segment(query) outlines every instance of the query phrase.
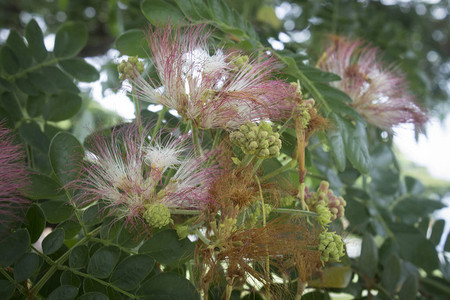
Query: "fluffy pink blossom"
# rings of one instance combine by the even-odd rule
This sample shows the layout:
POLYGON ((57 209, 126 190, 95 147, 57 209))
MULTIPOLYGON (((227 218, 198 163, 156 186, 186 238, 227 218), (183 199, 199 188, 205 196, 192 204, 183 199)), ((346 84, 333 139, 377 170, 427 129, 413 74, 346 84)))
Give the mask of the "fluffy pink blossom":
MULTIPOLYGON (((128 224, 134 224, 136 220, 141 220, 147 206, 151 204, 162 204, 170 209, 202 209, 209 200, 209 195, 205 192, 217 171, 215 167, 205 167, 206 157, 198 157, 193 155, 186 144, 188 139, 184 136, 176 138, 168 134, 167 138, 155 138, 150 141, 147 134, 139 132, 139 128, 133 125, 113 130, 110 137, 97 136, 93 141, 82 169, 82 176, 68 185, 78 192, 76 201, 81 205, 88 205, 100 200, 104 202, 109 213, 119 219, 124 218, 128 224), (164 184, 166 173, 170 168, 176 171, 169 181, 168 184, 164 184)), ((150 128, 142 131, 149 132, 150 128)))
POLYGON ((4 127, 4 125, 0 123, 0 235, 7 231, 12 222, 23 220, 24 214, 30 203, 31 202, 20 193, 24 189, 28 182, 28 173, 24 160, 25 155, 23 150, 20 145, 15 144, 10 130, 4 127))
POLYGON ((206 31, 204 26, 192 25, 183 30, 174 26, 159 27, 149 32, 148 40, 153 56, 153 62, 160 81, 146 80, 136 72, 135 77, 132 81, 137 88, 141 99, 148 102, 162 104, 179 112, 184 118, 194 121, 200 128, 234 128, 246 122, 268 118, 274 120, 289 116, 292 110, 293 103, 286 101, 290 92, 288 83, 272 79, 273 71, 275 67, 275 60, 268 56, 256 55, 252 58, 233 52, 226 53, 224 49, 217 49, 213 54, 209 51, 208 42, 211 33, 206 31))
POLYGON ((362 41, 356 40, 351 40, 341 37, 334 37, 317 65, 323 70, 334 73, 340 76, 343 80, 331 83, 337 88, 343 91, 349 95, 353 101, 350 105, 370 123, 384 130, 391 131, 393 126, 403 123, 413 123, 420 126, 427 120, 426 115, 414 101, 412 95, 407 92, 408 85, 404 76, 391 67, 385 67, 378 57, 379 51, 375 48, 364 46, 362 41))

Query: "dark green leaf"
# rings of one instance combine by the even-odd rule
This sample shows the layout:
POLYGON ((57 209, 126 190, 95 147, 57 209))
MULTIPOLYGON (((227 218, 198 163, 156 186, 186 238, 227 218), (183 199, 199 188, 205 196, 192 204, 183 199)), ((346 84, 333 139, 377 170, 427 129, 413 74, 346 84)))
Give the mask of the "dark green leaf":
POLYGON ((323 293, 318 291, 313 291, 315 292, 310 292, 303 295, 302 295, 301 299, 304 300, 330 300, 330 298, 328 294, 327 293, 323 293))
POLYGON ((24 192, 26 196, 32 199, 49 199, 58 198, 65 193, 62 190, 62 186, 57 182, 50 177, 42 174, 35 173, 31 173, 29 176, 30 181, 30 185, 25 188, 24 192))
POLYGON ((378 249, 376 244, 372 235, 366 233, 363 237, 361 252, 361 254, 358 265, 360 270, 365 273, 368 277, 373 278, 377 270, 378 262, 378 249))
POLYGON ((3 45, 1 48, 0 53, 0 61, 2 65, 4 70, 9 74, 12 75, 16 74, 19 70, 20 66, 20 63, 17 57, 14 53, 12 49, 7 45, 3 45))
POLYGON ((161 273, 151 278, 143 283, 137 293, 139 296, 143 296, 147 299, 162 299, 162 297, 167 297, 167 299, 199 300, 200 297, 195 288, 187 279, 179 275, 174 273, 167 272, 165 273, 161 273))
POLYGON ((84 59, 80 58, 73 58, 71 59, 63 60, 59 62, 59 63, 65 71, 71 75, 76 79, 83 82, 91 82, 99 80, 99 73, 95 67, 87 63, 84 59))
POLYGON ((0 78, 0 88, 4 89, 6 91, 10 92, 14 90, 14 86, 8 81, 2 78, 0 78))
POLYGON ((79 169, 84 155, 84 151, 81 145, 77 139, 71 134, 66 132, 65 132, 60 132, 55 135, 51 142, 49 153, 50 162, 55 173, 58 177, 62 183, 67 183, 77 178, 79 173, 79 169))
POLYGON ((61 285, 65 285, 74 286, 78 288, 81 286, 81 282, 80 278, 69 270, 65 270, 61 275, 60 280, 61 285))
POLYGON ((396 238, 396 240, 399 245, 400 253, 401 257, 413 263, 417 266, 423 268, 427 272, 431 272, 439 267, 439 259, 435 247, 431 241, 427 239, 418 229, 410 225, 396 223, 388 225, 396 238))
POLYGON ((368 173, 370 169, 371 165, 371 159, 368 150, 366 131, 364 126, 361 122, 357 122, 355 129, 348 121, 342 122, 345 126, 344 136, 345 150, 348 158, 354 167, 363 173, 368 173))
POLYGON ((30 50, 25 43, 23 37, 19 35, 19 33, 15 30, 11 30, 7 40, 7 43, 11 48, 15 55, 18 59, 20 66, 24 69, 28 68, 32 63, 32 54, 30 50))
POLYGON ((36 61, 40 62, 44 61, 47 56, 47 51, 44 44, 44 39, 42 31, 36 21, 33 18, 27 25, 25 29, 25 35, 30 49, 36 61))
POLYGON ((417 276, 410 275, 405 281, 403 284, 399 294, 399 299, 402 300, 407 300, 416 299, 416 295, 418 290, 418 281, 416 277, 417 276))
POLYGON ((112 246, 106 246, 97 250, 91 258, 88 265, 88 270, 87 268, 88 273, 102 279, 102 278, 106 278, 110 275, 118 261, 120 256, 120 252, 119 248, 112 246))
POLYGON ((450 233, 449 233, 446 238, 446 241, 444 247, 444 251, 449 252, 450 252, 450 233))
POLYGON ((30 84, 31 80, 29 78, 27 74, 16 79, 15 82, 20 91, 28 95, 32 95, 35 96, 39 94, 39 91, 34 84, 30 84))
POLYGON ((97 292, 88 292, 77 298, 77 300, 108 300, 108 297, 105 295, 101 293, 97 292))
POLYGON ((97 224, 103 221, 103 219, 105 216, 103 212, 104 208, 99 204, 97 204, 91 206, 83 212, 82 220, 85 225, 90 226, 97 224))
POLYGON ((169 265, 174 264, 181 263, 187 260, 193 252, 195 247, 193 243, 187 238, 180 240, 175 230, 164 230, 157 233, 148 239, 139 249, 139 253, 147 254, 153 257, 158 262, 162 264, 169 265))
POLYGON ((94 280, 89 278, 85 278, 83 281, 83 289, 85 293, 92 292, 98 292, 103 294, 107 294, 108 292, 106 287, 98 282, 94 280))
POLYGON ((165 23, 169 22, 173 24, 181 23, 184 18, 180 11, 175 7, 167 2, 162 0, 145 0, 141 2, 141 10, 145 17, 154 25, 160 25, 161 23, 165 23))
POLYGON ((111 240, 117 237, 118 234, 120 233, 122 224, 119 222, 114 222, 110 219, 112 218, 107 218, 103 223, 102 228, 100 234, 101 238, 105 240, 111 240))
POLYGON ((88 253, 88 247, 85 245, 81 245, 74 248, 73 249, 70 254, 69 259, 69 265, 71 268, 78 269, 82 268, 86 266, 89 258, 88 253))
POLYGON ((14 283, 13 283, 8 280, 0 280, 0 299, 10 299, 15 290, 14 283))
POLYGON ((81 22, 66 22, 60 27, 56 33, 55 40, 54 51, 55 57, 72 57, 76 55, 83 49, 87 42, 88 36, 87 29, 85 24, 81 22))
POLYGON ((75 299, 78 293, 78 288, 73 286, 65 285, 61 286, 60 286, 53 291, 48 297, 47 300, 70 300, 75 299))
POLYGON ((445 225, 445 220, 440 219, 440 220, 435 221, 434 225, 433 223, 432 231, 430 239, 431 242, 436 246, 440 243, 445 225))
POLYGON ((30 237, 26 229, 19 229, 13 233, 9 233, 5 234, 5 236, 0 239, 0 267, 6 267, 11 265, 15 262, 29 249, 30 245, 30 237))
POLYGON ((37 270, 40 264, 41 263, 40 258, 37 254, 33 253, 27 253, 23 256, 22 256, 14 266, 14 279, 19 282, 26 280, 26 279, 31 277, 37 270))
MULTIPOLYGON (((302 71, 307 78, 311 81, 316 82, 325 82, 338 81, 342 79, 336 74, 328 72, 326 72, 314 67, 302 65, 298 65, 298 69, 302 71)), ((342 99, 342 100, 347 101, 352 101, 351 100, 345 93, 345 96, 340 95, 342 99)), ((325 97, 327 95, 323 94, 321 94, 325 97)), ((334 92, 333 88, 330 90, 334 92)), ((338 92, 342 93, 341 91, 338 92)))
POLYGON ((45 227, 46 223, 44 214, 42 210, 38 205, 34 204, 28 209, 26 217, 27 221, 26 228, 27 228, 30 235, 30 239, 31 243, 35 243, 38 240, 42 233, 45 227))
POLYGON ((424 185, 417 179, 409 176, 405 176, 405 181, 406 187, 408 192, 412 194, 418 194, 422 193, 425 189, 424 185))
POLYGON ((54 66, 48 66, 46 67, 40 68, 45 77, 52 82, 52 84, 60 90, 67 92, 71 92, 76 94, 80 93, 78 88, 74 83, 72 79, 65 73, 58 68, 54 66))
POLYGON ((384 265, 384 268, 382 274, 381 281, 383 285, 389 292, 394 293, 400 280, 402 270, 400 261, 397 255, 394 254, 389 257, 384 265))
POLYGON ((56 228, 60 228, 64 229, 65 235, 65 240, 70 239, 72 238, 79 233, 81 229, 81 225, 77 222, 72 220, 68 220, 64 222, 59 224, 58 225, 56 228))
POLYGON ((346 158, 344 142, 343 138, 340 132, 335 130, 329 130, 327 134, 327 137, 330 145, 330 149, 334 159, 337 167, 341 172, 345 170, 346 164, 346 158))
POLYGON ((436 210, 445 207, 445 205, 438 201, 421 198, 413 196, 402 198, 402 200, 397 202, 392 212, 399 217, 405 222, 413 224, 421 217, 424 217, 432 213, 436 210))
POLYGON ((48 222, 53 224, 57 224, 64 221, 68 219, 72 216, 73 212, 73 208, 67 201, 57 200, 52 200, 41 203, 40 205, 48 222))
POLYGON ((47 255, 51 254, 55 252, 62 246, 64 239, 64 231, 61 227, 57 229, 53 230, 50 234, 46 236, 42 243, 42 247, 43 253, 47 255))
POLYGON ((199 16, 192 3, 190 2, 192 1, 179 0, 175 0, 175 1, 177 5, 186 17, 189 19, 195 20, 199 18, 199 16))
POLYGON ((19 127, 20 134, 25 141, 34 148, 42 152, 47 153, 49 148, 49 140, 45 134, 41 130, 38 124, 34 122, 24 123, 19 127))
POLYGON ((42 114, 42 108, 44 105, 46 100, 46 96, 43 94, 39 94, 36 96, 29 96, 27 100, 27 103, 26 108, 28 113, 30 117, 36 117, 42 114))
POLYGON ((77 114, 81 107, 82 103, 81 97, 76 94, 69 92, 63 92, 57 95, 53 95, 49 98, 47 103, 43 109, 43 115, 46 120, 53 121, 60 121, 68 119, 72 117, 77 114))
MULTIPOLYGON (((27 73, 27 77, 28 81, 25 83, 29 85, 29 82, 31 82, 33 87, 37 90, 42 92, 45 94, 54 94, 58 92, 58 89, 54 83, 42 73, 40 72, 29 72, 31 73, 27 73)), ((28 94, 33 94, 29 92, 28 92, 28 94)))
POLYGON ((137 255, 133 255, 126 258, 119 264, 113 273, 110 280, 114 285, 124 290, 128 291, 132 290, 137 287, 142 280, 151 272, 153 268, 155 263, 154 259, 146 255, 138 254, 137 255))
POLYGON ((145 35, 143 31, 138 29, 133 29, 128 31, 127 31, 122 34, 116 39, 115 44, 116 49, 120 51, 124 55, 144 57, 148 57, 148 51, 146 51, 146 46, 144 46, 145 35))
POLYGON ((136 228, 130 228, 128 227, 124 224, 121 229, 120 233, 118 237, 118 243, 122 246, 129 249, 134 248, 140 244, 144 236, 140 235, 140 231, 141 232, 138 227, 136 228))

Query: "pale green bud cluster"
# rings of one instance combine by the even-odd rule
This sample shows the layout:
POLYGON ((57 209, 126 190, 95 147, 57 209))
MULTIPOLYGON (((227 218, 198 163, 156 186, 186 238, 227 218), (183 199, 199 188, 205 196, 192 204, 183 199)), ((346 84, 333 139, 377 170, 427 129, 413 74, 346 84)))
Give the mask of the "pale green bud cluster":
POLYGON ((236 57, 231 61, 231 64, 237 72, 238 71, 245 65, 248 64, 249 60, 249 57, 246 55, 240 55, 236 57))
MULTIPOLYGON (((250 226, 254 226, 258 221, 258 220, 262 219, 262 215, 263 213, 261 203, 256 203, 255 208, 251 214, 250 214, 248 222, 250 226)), ((264 206, 265 217, 267 218, 272 210, 272 206, 269 206, 271 205, 265 203, 264 206)))
POLYGON ((345 252, 344 247, 344 243, 341 237, 334 232, 325 231, 320 234, 319 237, 320 242, 319 243, 318 250, 322 252, 321 257, 322 264, 329 261, 332 262, 339 262, 341 257, 344 256, 345 252))
POLYGON ((144 71, 144 66, 142 62, 138 60, 138 56, 133 56, 135 57, 130 57, 125 62, 125 60, 120 63, 117 68, 120 75, 119 79, 123 81, 124 80, 133 76, 136 72, 140 74, 144 71))
POLYGON ((146 222, 152 227, 161 228, 173 222, 171 218, 170 210, 164 205, 159 203, 155 203, 155 204, 146 205, 146 210, 143 216, 146 222))
POLYGON ((279 206, 283 208, 286 208, 295 206, 296 200, 296 198, 290 195, 287 196, 283 197, 282 197, 279 202, 279 206))
POLYGON ((317 218, 318 223, 323 227, 327 227, 329 223, 331 223, 332 214, 329 209, 328 206, 322 203, 321 203, 316 206, 317 218))
POLYGON ((177 234, 180 239, 183 239, 187 237, 189 233, 189 226, 185 225, 178 225, 174 227, 176 228, 175 229, 177 234))
POLYGON ((231 133, 230 136, 231 141, 239 146, 244 153, 254 155, 259 158, 264 159, 280 155, 281 143, 280 136, 278 133, 274 133, 270 124, 262 121, 258 125, 252 122, 248 122, 241 126, 239 130, 231 133))
POLYGON ((328 207, 331 213, 330 222, 336 219, 344 216, 345 211, 346 201, 341 197, 336 196, 330 188, 329 190, 329 183, 325 181, 322 181, 316 193, 309 193, 305 200, 307 205, 312 209, 317 211, 317 207, 320 205, 324 205, 328 207))

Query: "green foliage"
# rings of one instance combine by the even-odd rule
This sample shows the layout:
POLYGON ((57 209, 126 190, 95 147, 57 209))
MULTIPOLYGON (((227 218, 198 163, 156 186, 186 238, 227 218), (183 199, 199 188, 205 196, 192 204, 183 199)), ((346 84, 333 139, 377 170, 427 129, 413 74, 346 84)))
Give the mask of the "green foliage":
MULTIPOLYGON (((34 18, 25 25, 16 24, 0 47, 0 120, 18 134, 17 142, 23 144, 30 173, 27 186, 22 192, 32 203, 24 212, 23 225, 19 221, 0 241, 0 299, 18 299, 27 296, 49 299, 200 299, 197 272, 192 266, 195 262, 197 241, 180 238, 169 222, 160 230, 139 222, 132 224, 114 218, 114 213, 103 200, 82 207, 77 201, 80 191, 69 188, 68 184, 83 177, 79 170, 84 163, 95 163, 95 158, 87 156, 82 145, 84 137, 87 150, 92 140, 91 132, 109 126, 109 121, 97 124, 99 112, 90 106, 87 94, 80 91, 78 82, 94 82, 100 79, 100 72, 84 57, 105 53, 112 45, 123 55, 137 56, 150 62, 145 75, 158 82, 145 36, 148 21, 154 26, 162 24, 184 25, 190 22, 207 25, 213 32, 211 49, 240 50, 245 56, 269 50, 278 60, 276 78, 300 83, 303 99, 313 98, 321 115, 329 120, 328 128, 310 139, 306 149, 307 184, 315 188, 324 178, 347 202, 345 222, 333 221, 332 230, 349 232, 351 237, 362 241, 361 255, 325 265, 320 278, 313 278, 306 284, 314 290, 304 294, 302 299, 330 299, 329 291, 346 293, 359 300, 367 293, 373 299, 443 299, 449 296, 450 260, 435 248, 441 241, 445 226, 443 220, 434 220, 432 214, 445 206, 439 196, 415 178, 405 176, 392 148, 392 136, 372 127, 350 106, 351 97, 331 84, 342 80, 338 75, 320 70, 314 66, 321 54, 325 34, 348 34, 362 37, 385 50, 387 61, 392 62, 408 74, 412 89, 421 103, 431 109, 447 96, 435 77, 444 78, 438 64, 423 60, 431 46, 440 57, 440 65, 445 63, 442 46, 432 39, 429 29, 447 32, 446 28, 437 28, 438 21, 424 22, 429 16, 416 16, 414 9, 403 13, 398 5, 384 6, 379 2, 337 1, 333 2, 289 1, 290 8, 301 7, 300 18, 289 12, 282 22, 292 21, 296 29, 308 28, 311 37, 306 43, 294 43, 290 30, 284 30, 291 38, 282 52, 272 49, 267 40, 278 35, 282 29, 268 19, 274 9, 257 1, 185 0, 131 1, 109 1, 108 5, 90 3, 98 15, 88 20, 81 12, 86 11, 85 3, 61 1, 57 5, 44 0, 23 8, 35 15, 67 11, 67 21, 61 22, 45 18, 47 28, 44 33, 34 18), (55 31, 54 51, 46 50, 43 37, 55 31), (30 245, 39 239, 47 225, 53 229, 42 241, 42 251, 30 245), (91 126, 90 131, 79 129, 91 126)), ((299 188, 297 164, 297 136, 292 120, 285 123, 274 123, 273 128, 279 130, 282 143, 281 155, 264 161, 259 169, 264 188, 280 183, 285 194, 299 188)), ((140 116, 144 124, 157 124, 174 135, 191 130, 180 118, 164 109, 156 113, 143 109, 140 116)), ((120 88, 116 64, 107 60, 100 69, 108 75, 108 82, 102 82, 105 88, 120 88)), ((204 146, 216 145, 229 134, 224 130, 200 131, 204 146)), ((226 283, 226 270, 220 265, 219 280, 210 287, 211 299, 219 299, 226 283)), ((234 290, 230 299, 260 299, 265 291, 250 283, 247 296, 234 290)), ((190 224, 186 217, 171 215, 176 224, 190 224)), ((442 251, 450 253, 450 234, 442 251)), ((112 129, 103 130, 104 136, 111 136, 112 129)), ((404 4, 413 9, 417 3, 404 4)), ((164 175, 170 177, 174 173, 170 170, 164 175)))

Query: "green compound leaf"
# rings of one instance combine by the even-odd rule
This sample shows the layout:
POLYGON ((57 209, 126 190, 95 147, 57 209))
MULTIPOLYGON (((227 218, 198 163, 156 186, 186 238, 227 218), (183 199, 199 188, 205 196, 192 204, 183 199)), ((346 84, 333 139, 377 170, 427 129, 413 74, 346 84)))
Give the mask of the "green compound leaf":
POLYGON ((65 71, 71 75, 76 79, 83 82, 91 82, 99 80, 99 73, 95 67, 91 65, 81 58, 73 58, 61 61, 59 63, 65 71))
POLYGON ((0 240, 0 267, 6 267, 11 265, 15 262, 29 249, 30 245, 30 237, 28 231, 25 229, 20 229, 12 233, 8 234, 0 240))
POLYGON ((40 62, 44 61, 47 56, 47 50, 45 47, 43 34, 41 29, 37 23, 33 18, 27 25, 25 29, 25 36, 27 40, 30 49, 36 61, 40 62))
POLYGON ((112 246, 106 246, 99 249, 94 253, 89 262, 87 269, 88 273, 98 278, 106 278, 110 275, 118 261, 120 256, 120 251, 118 247, 112 246))
POLYGON ((55 57, 72 57, 76 55, 83 49, 87 42, 88 36, 87 29, 84 23, 80 22, 66 22, 59 28, 56 34, 55 38, 54 51, 55 57))
POLYGON ((20 68, 20 64, 19 60, 12 49, 8 45, 4 45, 1 47, 0 54, 0 61, 3 68, 8 74, 12 75, 16 74, 19 70, 20 68))
POLYGON ((77 114, 80 109, 82 105, 82 101, 80 96, 74 93, 68 92, 62 92, 57 95, 53 95, 49 98, 47 103, 43 109, 43 116, 46 120, 53 121, 60 121, 68 119, 72 117, 77 114))
POLYGON ((97 292, 88 292, 77 298, 77 300, 108 300, 108 297, 105 295, 101 293, 97 292))
POLYGON ((154 25, 158 25, 158 24, 170 22, 172 24, 177 24, 183 22, 184 18, 181 12, 177 8, 165 1, 161 0, 144 0, 141 4, 141 10, 144 16, 154 25))
POLYGON ((371 234, 366 233, 363 237, 361 252, 361 254, 358 265, 360 270, 369 277, 372 278, 374 277, 377 270, 378 262, 378 249, 374 239, 371 234))
POLYGON ((55 252, 63 245, 64 239, 64 231, 62 228, 58 228, 53 231, 43 240, 42 245, 43 253, 47 255, 51 254, 55 252))
POLYGON ((38 240, 42 233, 45 228, 46 223, 44 214, 42 210, 38 205, 34 204, 28 209, 26 216, 27 222, 26 227, 30 235, 30 239, 31 243, 35 243, 38 240))
POLYGON ((181 263, 187 260, 193 252, 195 247, 193 243, 188 239, 184 239, 180 240, 175 230, 164 230, 157 233, 151 237, 140 247, 139 252, 143 254, 147 254, 153 257, 158 262, 165 265, 169 265, 181 263))
POLYGON ((41 68, 41 70, 43 75, 59 90, 67 92, 71 92, 77 94, 80 92, 78 88, 74 83, 72 78, 70 78, 67 74, 57 67, 55 66, 48 66, 41 68))
POLYGON ((60 180, 61 182, 65 184, 77 178, 84 154, 84 150, 79 142, 72 134, 65 132, 60 132, 55 135, 50 144, 49 157, 53 170, 60 180))
POLYGON ((357 122, 355 127, 350 123, 348 121, 344 121, 343 123, 345 127, 344 134, 344 140, 347 157, 355 168, 362 173, 368 173, 372 164, 368 149, 366 131, 364 126, 361 122, 357 122))
POLYGON ((65 235, 65 240, 70 239, 80 232, 81 228, 81 224, 73 220, 68 220, 64 222, 59 224, 58 225, 56 228, 60 228, 64 229, 65 235))
POLYGON ((30 181, 30 185, 24 190, 24 194, 28 197, 32 199, 52 199, 61 197, 64 193, 61 190, 62 186, 57 182, 50 177, 42 174, 32 173, 29 177, 30 181))
POLYGON ((20 66, 24 69, 28 68, 32 63, 32 54, 30 50, 25 43, 23 37, 15 30, 11 30, 7 40, 7 44, 11 47, 12 50, 18 59, 20 66))
POLYGON ((138 255, 133 255, 126 258, 119 264, 113 273, 110 280, 114 285, 124 290, 128 291, 132 290, 137 287, 142 280, 151 272, 155 264, 155 260, 147 255, 137 254, 138 255))
MULTIPOLYGON (((325 82, 338 81, 342 79, 336 74, 320 70, 320 69, 314 67, 303 65, 298 65, 298 69, 303 72, 306 77, 311 81, 316 82, 325 82)), ((349 96, 344 93, 346 95, 340 95, 341 99, 345 101, 351 101, 351 97, 350 99, 349 96)), ((336 90, 332 89, 334 93, 334 91, 336 90)), ((338 92, 342 93, 341 91, 338 92)), ((325 94, 322 95, 326 96, 325 94)))
POLYGON ((74 286, 78 288, 81 286, 81 282, 80 278, 69 270, 65 270, 61 275, 60 280, 61 285, 67 285, 74 286))
POLYGON ((57 288, 48 296, 47 300, 70 300, 75 299, 78 293, 78 288, 74 286, 66 285, 62 285, 57 288))
POLYGON ((44 213, 46 219, 49 223, 56 224, 68 220, 72 216, 73 212, 73 208, 68 202, 66 197, 66 200, 52 200, 41 203, 40 206, 44 213))
POLYGON ((145 35, 143 31, 138 29, 133 29, 123 33, 116 39, 115 44, 116 49, 120 51, 122 55, 136 56, 143 57, 143 58, 148 56, 148 52, 146 52, 145 42, 144 44, 145 35))
POLYGON ((10 299, 15 290, 15 288, 14 283, 9 281, 10 280, 0 280, 0 299, 10 299))
POLYGON ((37 254, 33 253, 26 253, 14 266, 14 279, 19 282, 23 281, 30 277, 35 273, 39 266, 41 262, 40 258, 37 254))
POLYGON ((143 283, 137 293, 139 296, 143 296, 146 300, 153 299, 172 299, 195 300, 199 300, 200 297, 195 288, 187 279, 175 273, 165 272, 167 273, 161 273, 151 278, 143 283))
POLYGON ((42 152, 47 153, 49 145, 49 140, 47 136, 42 132, 38 124, 34 122, 27 123, 23 123, 19 128, 19 132, 22 137, 25 141, 27 143, 34 148, 42 152))
POLYGON ((85 267, 87 265, 89 258, 89 254, 88 247, 85 245, 81 245, 76 247, 71 251, 69 258, 69 265, 71 268, 78 269, 85 267))
POLYGON ((382 274, 381 281, 384 287, 389 291, 393 293, 397 290, 396 289, 401 277, 402 269, 400 260, 397 255, 393 254, 386 261, 382 274))

